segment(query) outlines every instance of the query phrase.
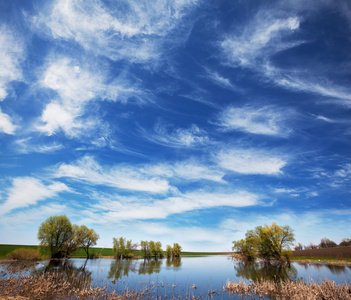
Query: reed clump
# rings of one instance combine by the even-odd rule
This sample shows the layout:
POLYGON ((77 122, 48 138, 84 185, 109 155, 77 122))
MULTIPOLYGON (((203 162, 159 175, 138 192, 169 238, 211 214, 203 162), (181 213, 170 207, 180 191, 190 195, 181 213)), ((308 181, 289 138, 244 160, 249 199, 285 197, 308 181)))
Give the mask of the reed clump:
POLYGON ((106 287, 92 287, 91 281, 74 274, 68 276, 64 274, 56 272, 51 273, 44 273, 38 276, 31 276, 9 277, 10 278, 0 280, 0 300, 21 299, 25 299, 29 300, 36 299, 40 300, 53 299, 96 299, 119 300, 129 299, 134 300, 145 297, 146 290, 138 293, 127 291, 119 295, 114 292, 110 293, 106 287))
POLYGON ((309 283, 302 281, 274 282, 266 280, 259 282, 254 282, 246 283, 240 280, 240 283, 231 282, 227 282, 226 289, 228 292, 238 294, 242 296, 251 296, 255 295, 264 296, 262 295, 273 296, 282 299, 294 299, 315 300, 319 299, 328 300, 344 300, 351 299, 351 284, 337 284, 333 281, 325 280, 319 284, 313 281, 309 283))

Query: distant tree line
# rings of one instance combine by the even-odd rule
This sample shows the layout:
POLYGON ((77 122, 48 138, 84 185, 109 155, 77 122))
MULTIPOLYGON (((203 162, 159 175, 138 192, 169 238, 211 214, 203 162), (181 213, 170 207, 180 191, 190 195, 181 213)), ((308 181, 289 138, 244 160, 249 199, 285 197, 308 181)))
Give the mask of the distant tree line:
POLYGON ((89 251, 90 247, 96 245, 99 235, 92 229, 87 228, 85 225, 81 225, 71 224, 70 220, 64 215, 59 216, 52 216, 45 220, 40 226, 38 232, 38 237, 41 247, 45 248, 49 251, 52 258, 62 258, 69 257, 74 252, 81 248, 85 250, 88 260, 91 256, 89 251))
POLYGON ((303 249, 307 250, 312 249, 320 249, 325 248, 342 247, 351 246, 351 239, 345 238, 338 244, 340 245, 337 244, 333 241, 325 237, 326 238, 322 238, 321 241, 318 245, 311 243, 307 245, 303 245, 300 243, 296 244, 294 248, 295 251, 299 250, 303 250, 303 249))
MULTIPOLYGON (((166 253, 163 251, 161 241, 143 241, 143 239, 140 243, 140 250, 139 254, 145 258, 149 259, 150 258, 163 258, 166 254, 167 258, 175 258, 180 257, 182 248, 178 243, 174 243, 173 246, 167 245, 166 249, 166 253)), ((116 253, 115 256, 118 259, 129 258, 133 258, 135 254, 136 250, 138 250, 139 244, 135 243, 132 243, 132 240, 127 240, 123 236, 118 238, 113 238, 113 251, 116 253)))

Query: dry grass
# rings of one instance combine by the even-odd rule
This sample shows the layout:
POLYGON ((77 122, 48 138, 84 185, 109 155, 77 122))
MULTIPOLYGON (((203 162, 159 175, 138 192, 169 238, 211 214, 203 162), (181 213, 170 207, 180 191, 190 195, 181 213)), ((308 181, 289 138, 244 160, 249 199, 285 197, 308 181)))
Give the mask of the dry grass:
POLYGON ((92 287, 90 281, 82 279, 81 277, 73 274, 69 276, 54 272, 52 273, 45 273, 39 276, 28 276, 12 277, 0 280, 0 300, 21 299, 25 299, 29 300, 34 299, 100 299, 118 300, 129 299, 133 300, 144 297, 143 293, 126 292, 122 295, 118 295, 114 292, 110 294, 106 288, 92 287))
POLYGON ((348 284, 340 284, 338 285, 332 281, 326 280, 320 284, 314 282, 308 283, 302 281, 294 282, 293 281, 287 282, 275 283, 271 281, 252 282, 248 284, 241 281, 239 283, 229 282, 226 285, 226 290, 232 293, 238 294, 242 296, 251 296, 256 295, 263 296, 263 295, 276 297, 279 299, 289 299, 320 300, 320 299, 327 300, 344 300, 351 299, 351 286, 348 284))

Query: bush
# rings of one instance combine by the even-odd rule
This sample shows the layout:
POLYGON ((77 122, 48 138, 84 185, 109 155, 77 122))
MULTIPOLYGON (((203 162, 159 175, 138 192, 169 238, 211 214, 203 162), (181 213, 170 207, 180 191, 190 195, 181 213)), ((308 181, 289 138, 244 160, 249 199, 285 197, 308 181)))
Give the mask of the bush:
POLYGON ((12 251, 8 256, 9 259, 18 260, 40 260, 41 258, 39 251, 32 249, 23 248, 19 248, 12 251))
POLYGON ((343 239, 341 243, 340 242, 339 246, 351 246, 351 239, 345 239, 347 238, 343 239))

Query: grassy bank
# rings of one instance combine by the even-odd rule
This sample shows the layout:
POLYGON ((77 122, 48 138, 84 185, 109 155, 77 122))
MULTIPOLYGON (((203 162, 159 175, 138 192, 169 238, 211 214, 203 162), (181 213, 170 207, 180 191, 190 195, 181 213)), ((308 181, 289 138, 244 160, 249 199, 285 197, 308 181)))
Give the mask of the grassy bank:
MULTIPOLYGON (((40 248, 39 246, 31 245, 10 245, 0 244, 0 259, 6 259, 9 253, 16 249, 23 248, 37 250, 41 253, 43 257, 50 257, 49 253, 45 250, 40 248)), ((102 257, 113 257, 115 254, 112 248, 101 248, 95 247, 90 249, 90 254, 94 253, 102 257)), ((199 256, 220 255, 228 255, 231 253, 223 252, 182 252, 182 256, 199 256)), ((83 249, 79 249, 79 250, 73 253, 71 257, 77 258, 82 257, 86 257, 86 253, 83 249)), ((135 251, 135 257, 141 257, 142 253, 139 251, 135 251)))

